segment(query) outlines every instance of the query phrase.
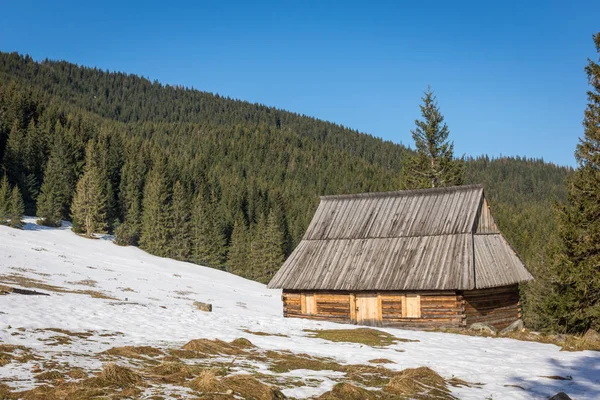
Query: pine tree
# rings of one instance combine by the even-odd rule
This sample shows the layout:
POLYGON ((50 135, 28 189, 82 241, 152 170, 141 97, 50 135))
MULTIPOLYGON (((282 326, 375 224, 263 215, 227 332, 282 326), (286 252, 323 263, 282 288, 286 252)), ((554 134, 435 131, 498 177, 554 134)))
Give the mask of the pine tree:
POLYGON ((10 221, 10 226, 14 228, 21 227, 24 214, 24 204, 22 196, 20 191, 17 185, 15 185, 12 190, 10 197, 9 213, 10 221))
POLYGON ((8 175, 4 174, 2 179, 0 182, 0 224, 5 224, 10 217, 10 189, 7 176, 8 175))
POLYGON ((449 130, 440 111, 435 95, 429 86, 422 99, 424 104, 419 107, 424 120, 415 120, 416 128, 411 131, 417 150, 417 155, 407 155, 402 169, 401 183, 402 189, 410 189, 440 187, 459 185, 463 183, 464 167, 463 160, 453 159, 453 143, 448 141, 449 130))
POLYGON ((77 183, 75 194, 72 201, 71 210, 73 221, 73 229, 79 233, 84 233, 86 237, 91 237, 93 233, 105 233, 107 226, 106 197, 106 187, 105 183, 102 179, 102 174, 98 165, 95 159, 95 144, 91 140, 86 147, 86 162, 83 175, 77 183))
POLYGON ((262 235, 263 245, 263 276, 258 280, 267 283, 282 265, 284 261, 284 251, 285 241, 283 229, 275 212, 271 211, 267 218, 266 228, 262 235))
POLYGON ((122 171, 119 192, 119 207, 123 213, 123 223, 119 225, 115 231, 116 243, 120 245, 138 245, 141 230, 142 208, 142 195, 144 188, 144 179, 146 172, 146 165, 143 153, 134 141, 135 146, 131 146, 128 151, 122 171))
POLYGON ((224 262, 226 250, 226 238, 219 223, 218 216, 216 212, 216 204, 213 196, 211 194, 211 200, 207 200, 201 190, 195 199, 192 217, 193 241, 192 255, 193 261, 201 265, 207 266, 220 269, 224 268, 224 262))
POLYGON ((170 243, 168 222, 169 206, 169 193, 167 181, 165 174, 164 162, 160 159, 153 167, 150 172, 145 185, 142 206, 141 233, 139 242, 141 248, 153 254, 164 257, 169 255, 170 243))
MULTIPOLYGON (((585 69, 591 89, 588 93, 588 103, 584 116, 584 136, 580 140, 575 153, 578 167, 568 183, 568 201, 566 205, 558 206, 558 223, 559 245, 552 250, 553 260, 549 273, 550 288, 544 304, 549 326, 555 329, 568 332, 583 332, 590 328, 600 331, 600 65, 590 59, 585 69)), ((593 36, 597 52, 600 54, 600 31, 593 36)))
POLYGON ((171 257, 180 260, 188 260, 191 252, 191 209, 189 196, 184 186, 178 180, 173 187, 173 193, 169 216, 168 216, 171 233, 170 237, 171 243, 171 257))
POLYGON ((248 268, 250 245, 249 240, 249 233, 244 219, 241 215, 234 223, 228 254, 227 263, 227 270, 232 273, 245 276, 248 268))
POLYGON ((44 174, 44 178, 41 188, 41 192, 37 200, 37 214, 40 219, 38 223, 49 226, 60 226, 62 219, 68 218, 69 212, 69 208, 74 187, 74 174, 73 155, 70 150, 68 144, 60 133, 55 132, 55 138, 44 174))

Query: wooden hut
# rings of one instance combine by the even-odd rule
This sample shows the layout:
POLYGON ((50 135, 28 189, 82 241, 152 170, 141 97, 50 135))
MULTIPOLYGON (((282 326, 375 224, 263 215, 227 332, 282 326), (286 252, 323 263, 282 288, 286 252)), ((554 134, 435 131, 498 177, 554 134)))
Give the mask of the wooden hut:
POLYGON ((302 240, 270 282, 268 287, 282 289, 284 316, 326 320, 367 325, 426 327, 464 327, 476 322, 482 322, 501 328, 520 318, 518 283, 533 279, 521 260, 499 231, 492 216, 481 184, 457 187, 348 195, 324 196, 302 240))

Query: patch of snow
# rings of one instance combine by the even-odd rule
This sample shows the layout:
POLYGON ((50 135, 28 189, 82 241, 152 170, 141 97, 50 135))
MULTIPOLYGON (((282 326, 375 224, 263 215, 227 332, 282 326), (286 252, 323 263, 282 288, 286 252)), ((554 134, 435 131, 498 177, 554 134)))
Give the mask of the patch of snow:
MULTIPOLYGON (((557 346, 509 339, 474 337, 453 334, 381 328, 397 337, 418 340, 379 348, 349 343, 336 343, 309 337, 305 329, 347 329, 353 326, 300 319, 282 318, 281 290, 267 289, 265 285, 218 270, 150 255, 135 247, 118 247, 109 238, 87 239, 75 235, 67 224, 58 229, 38 226, 33 218, 27 218, 24 231, 0 226, 0 275, 19 275, 73 291, 91 290, 119 300, 101 299, 82 294, 49 292, 51 296, 0 296, 0 342, 30 347, 43 354, 61 354, 70 365, 100 370, 102 363, 93 356, 114 346, 143 345, 176 347, 196 338, 232 340, 243 336, 260 348, 329 357, 346 364, 367 364, 370 359, 385 358, 395 362, 384 366, 396 370, 427 365, 446 378, 455 376, 466 381, 483 384, 482 388, 453 388, 453 393, 461 399, 503 398, 518 399, 547 398, 562 390, 577 399, 600 399, 600 352, 561 352, 557 346), (60 328, 75 332, 89 332, 93 335, 84 340, 75 338, 70 344, 49 346, 43 340, 55 335, 46 328, 60 328), (193 305, 194 300, 213 304, 213 313, 198 312, 193 305), (243 330, 283 334, 289 337, 252 335, 243 330), (542 376, 572 376, 573 380, 553 380, 542 376)), ((320 385, 283 389, 285 394, 299 398, 315 396, 331 389, 339 372, 295 370, 286 374, 291 377, 321 379, 320 385)), ((11 379, 10 385, 25 389, 33 383, 31 371, 34 361, 26 364, 10 364, 0 369, 0 379, 11 379)))

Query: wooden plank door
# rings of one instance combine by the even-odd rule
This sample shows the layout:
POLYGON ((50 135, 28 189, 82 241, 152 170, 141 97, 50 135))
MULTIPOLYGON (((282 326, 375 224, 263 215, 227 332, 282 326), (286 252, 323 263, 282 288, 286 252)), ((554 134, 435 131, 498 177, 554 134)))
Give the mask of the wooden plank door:
POLYGON ((356 320, 357 324, 362 325, 378 326, 381 325, 381 310, 379 298, 378 294, 355 294, 356 312, 356 320))
POLYGON ((405 316, 407 318, 421 318, 420 295, 406 295, 405 298, 406 307, 405 308, 406 311, 405 316))
POLYGON ((302 314, 305 314, 312 315, 316 314, 317 309, 316 304, 316 297, 314 293, 310 293, 312 294, 302 294, 301 297, 301 310, 302 314))

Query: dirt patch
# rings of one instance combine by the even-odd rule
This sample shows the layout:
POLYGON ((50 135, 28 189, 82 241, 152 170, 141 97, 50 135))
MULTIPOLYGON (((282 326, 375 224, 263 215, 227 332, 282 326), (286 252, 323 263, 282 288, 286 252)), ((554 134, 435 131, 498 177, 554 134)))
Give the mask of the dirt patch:
POLYGON ((400 342, 418 342, 418 340, 410 340, 396 337, 386 332, 369 328, 358 328, 356 329, 322 330, 305 330, 305 332, 310 332, 309 338, 310 337, 323 339, 335 342, 348 342, 380 347, 391 345, 400 342))

